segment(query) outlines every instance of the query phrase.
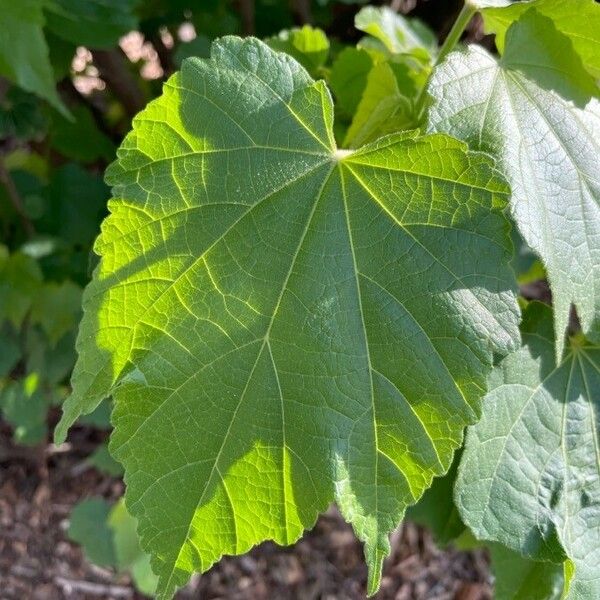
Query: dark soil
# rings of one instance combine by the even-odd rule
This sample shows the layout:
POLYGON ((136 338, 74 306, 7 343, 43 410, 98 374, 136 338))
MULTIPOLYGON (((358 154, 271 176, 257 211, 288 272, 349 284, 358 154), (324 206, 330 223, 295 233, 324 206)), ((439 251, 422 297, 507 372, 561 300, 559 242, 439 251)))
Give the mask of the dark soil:
MULTIPOLYGON (((115 501, 123 492, 123 481, 100 474, 85 463, 86 454, 91 453, 103 435, 91 429, 79 428, 72 433, 69 443, 60 448, 49 445, 30 450, 11 445, 9 430, 0 426, 0 600, 122 599, 141 599, 126 576, 87 563, 79 547, 68 540, 66 533, 71 507, 83 498, 97 495, 115 501)), ((365 598, 366 573, 361 546, 335 510, 331 509, 303 539, 290 548, 281 548, 267 542, 245 556, 224 559, 206 574, 196 578, 178 594, 177 599, 270 600, 351 600, 365 598)), ((379 600, 483 600, 491 598, 488 564, 484 554, 437 549, 427 532, 407 522, 393 537, 393 553, 385 566, 381 592, 375 597, 379 600)))

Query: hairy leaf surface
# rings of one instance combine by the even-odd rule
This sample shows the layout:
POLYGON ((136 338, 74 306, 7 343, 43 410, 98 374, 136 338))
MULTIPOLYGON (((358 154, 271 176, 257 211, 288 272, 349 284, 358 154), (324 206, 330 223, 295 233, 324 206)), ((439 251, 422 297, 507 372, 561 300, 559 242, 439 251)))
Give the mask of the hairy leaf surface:
POLYGON ((164 94, 137 117, 108 174, 114 195, 95 250, 103 257, 84 299, 85 314, 78 343, 79 356, 57 441, 80 413, 90 412, 107 394, 114 394, 112 453, 126 466, 128 508, 138 521, 143 549, 153 554, 160 598, 168 597, 195 571, 204 571, 224 554, 240 554, 264 539, 293 543, 334 499, 364 544, 370 571, 369 592, 377 589, 383 557, 389 552, 388 534, 432 480, 448 468, 465 425, 476 420, 492 352, 506 353, 518 343, 518 313, 508 261, 512 250, 504 216, 507 188, 487 158, 445 135, 396 134, 352 153, 335 149, 332 131, 333 106, 325 84, 313 81, 297 62, 254 39, 223 38, 213 45, 211 60, 189 59, 165 87, 164 94))
POLYGON ((479 539, 495 540, 531 558, 562 560, 563 550, 575 565, 575 575, 570 585, 569 598, 580 600, 600 597, 600 469, 598 414, 600 399, 600 347, 589 344, 579 337, 572 340, 563 359, 557 364, 555 360, 551 309, 535 302, 526 311, 522 328, 524 347, 503 361, 491 378, 491 391, 485 399, 482 421, 469 429, 456 487, 456 500, 463 519, 479 539))
POLYGON ((585 331, 596 340, 600 337, 600 183, 597 158, 600 150, 600 103, 595 96, 598 88, 583 67, 568 38, 557 31, 550 19, 531 9, 508 30, 504 55, 498 60, 481 48, 472 46, 466 51, 453 53, 433 74, 430 90, 433 100, 429 116, 429 129, 448 133, 496 156, 511 185, 513 215, 525 240, 543 258, 554 294, 557 344, 557 355, 560 356, 571 303, 575 303, 585 331))

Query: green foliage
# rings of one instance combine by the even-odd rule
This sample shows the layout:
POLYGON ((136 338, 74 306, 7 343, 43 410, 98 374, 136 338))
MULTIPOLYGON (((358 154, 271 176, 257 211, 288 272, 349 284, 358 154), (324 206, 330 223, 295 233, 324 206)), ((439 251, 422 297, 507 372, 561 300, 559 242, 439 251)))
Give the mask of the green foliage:
POLYGON ((128 572, 139 591, 167 599, 194 571, 205 571, 224 554, 238 554, 266 539, 292 544, 334 500, 363 543, 369 568, 368 593, 376 591, 390 533, 404 516, 428 526, 439 544, 490 549, 496 599, 591 600, 600 596, 600 6, 592 0, 470 0, 438 49, 437 36, 422 23, 386 7, 256 0, 247 4, 209 0, 7 0, 0 7, 0 414, 16 441, 24 444, 46 443, 49 409, 66 402, 56 442, 77 418, 85 426, 116 430, 86 460, 91 467, 127 480, 126 504, 90 498, 76 507, 69 535, 82 544, 88 557, 118 573, 128 572), (116 153, 134 111, 160 93, 162 81, 144 81, 138 64, 128 63, 118 46, 121 35, 139 29, 168 79, 163 93, 133 120, 133 129, 116 153), (75 52, 113 65, 115 80, 102 68, 108 89, 88 95, 71 69, 75 52), (453 49, 477 9, 486 32, 495 34, 499 57, 476 45, 453 49), (516 298, 517 281, 525 298, 551 299, 554 309, 516 298), (88 283, 75 363, 75 337, 81 314, 81 288, 88 283), (266 42, 221 35, 252 31, 266 42))
POLYGON ((503 212, 507 189, 486 157, 445 136, 396 135, 353 153, 337 151, 331 136, 332 105, 325 85, 313 82, 297 62, 255 40, 225 39, 214 44, 211 61, 190 60, 166 87, 164 95, 138 117, 107 177, 114 187, 110 214, 95 248, 103 257, 86 297, 71 397, 56 435, 59 442, 78 414, 91 411, 104 396, 114 394, 112 452, 126 467, 130 508, 139 521, 143 546, 154 554, 160 597, 167 597, 196 570, 205 570, 223 554, 239 553, 266 538, 289 544, 335 499, 365 545, 372 593, 377 588, 382 560, 389 551, 388 534, 433 478, 447 470, 466 424, 475 422, 492 352, 504 354, 518 344, 517 311, 508 264, 511 248, 503 212), (181 453, 181 440, 203 440, 181 453), (164 494, 170 484, 180 487, 176 498, 164 494))
POLYGON ((123 468, 111 455, 106 444, 101 444, 88 459, 89 464, 98 470, 111 476, 116 477, 123 475, 123 468))
POLYGON ((304 66, 313 77, 318 76, 328 57, 330 45, 325 33, 306 24, 305 27, 281 31, 278 36, 267 39, 266 42, 272 49, 285 52, 296 59, 300 64, 304 66))
POLYGON ((600 592, 597 567, 600 559, 599 531, 600 515, 600 458, 598 454, 598 393, 600 389, 600 348, 585 341, 580 334, 572 338, 561 361, 555 362, 551 309, 535 302, 525 311, 522 327, 524 346, 503 361, 492 378, 481 421, 469 430, 457 482, 456 498, 462 517, 478 538, 498 541, 515 551, 538 560, 562 561, 565 553, 572 561, 576 569, 567 598, 586 599, 598 597, 600 592))
POLYGON ((140 548, 136 530, 136 520, 129 515, 122 500, 112 506, 102 498, 91 498, 81 502, 75 506, 71 514, 68 534, 71 539, 81 545, 88 560, 100 566, 113 568, 120 572, 128 572, 136 588, 143 594, 153 597, 156 587, 157 578, 151 571, 149 558, 140 548))
POLYGON ((74 507, 71 513, 68 534, 71 539, 81 545, 86 556, 90 561, 101 566, 113 566, 116 562, 115 551, 112 534, 106 524, 110 511, 110 504, 102 498, 91 498, 81 502, 74 507))
POLYGON ((52 69, 49 59, 49 52, 43 32, 45 21, 43 10, 46 0, 20 0, 16 2, 9 2, 5 0, 2 4, 0 11, 0 74, 29 92, 32 92, 45 99, 58 110, 68 116, 68 112, 59 98, 54 85, 54 78, 52 69))
POLYGON ((370 7, 363 8, 357 15, 355 21, 356 28, 372 36, 384 45, 391 54, 408 54, 416 51, 426 57, 428 53, 434 52, 437 46, 435 35, 426 26, 416 19, 407 19, 385 6, 380 8, 370 7))
MULTIPOLYGON (((497 158, 512 187, 511 209, 524 240, 542 257, 554 293, 557 345, 557 356, 561 356, 571 304, 575 303, 584 330, 595 340, 600 336, 600 188, 597 177, 598 140, 600 135, 600 105, 596 83, 584 68, 568 37, 557 29, 551 20, 535 9, 531 9, 509 27, 502 57, 498 60, 481 48, 471 46, 466 52, 454 52, 433 74, 430 90, 433 100, 429 116, 429 130, 445 132, 463 139, 473 147, 490 153, 497 158)), ((595 34, 600 40, 600 28, 595 34)))
POLYGON ((492 5, 482 11, 486 30, 496 34, 496 42, 501 51, 504 47, 506 34, 512 23, 516 21, 525 13, 532 9, 552 21, 556 29, 569 38, 574 50, 580 56, 584 66, 594 78, 600 79, 600 13, 597 3, 593 0, 571 0, 567 3, 562 0, 534 0, 530 2, 517 2, 513 3, 503 2, 497 7, 492 5))
POLYGON ((568 581, 565 586, 565 575, 566 569, 563 564, 558 564, 524 559, 520 554, 510 550, 499 544, 491 544, 490 549, 492 570, 495 578, 495 600, 561 600, 568 589, 568 581))
POLYGON ((49 29, 57 36, 73 44, 97 48, 113 47, 121 36, 138 27, 138 21, 133 11, 139 0, 52 0, 46 3, 46 15, 49 29))
POLYGON ((122 499, 114 505, 108 519, 108 526, 112 532, 116 559, 116 566, 119 571, 129 571, 136 587, 141 593, 151 596, 155 593, 158 579, 151 570, 150 557, 141 550, 138 537, 136 531, 138 522, 128 512, 122 499))

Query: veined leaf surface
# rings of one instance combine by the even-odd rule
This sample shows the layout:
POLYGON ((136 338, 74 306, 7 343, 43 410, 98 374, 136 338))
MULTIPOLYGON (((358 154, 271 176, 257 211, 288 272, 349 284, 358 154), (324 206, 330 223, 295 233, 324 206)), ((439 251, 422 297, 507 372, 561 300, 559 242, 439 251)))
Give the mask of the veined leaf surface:
POLYGON ((478 46, 452 53, 434 72, 429 90, 434 99, 429 114, 429 130, 449 133, 468 142, 471 147, 486 151, 498 158, 499 165, 509 180, 512 192, 511 202, 513 215, 524 238, 544 261, 554 297, 557 342, 557 355, 561 356, 571 303, 575 304, 584 329, 594 339, 600 338, 600 180, 597 175, 600 132, 600 101, 596 98, 598 87, 583 66, 569 39, 557 31, 550 19, 530 9, 508 31, 502 59, 497 59, 478 46))
POLYGON ((195 571, 204 571, 224 554, 242 553, 265 538, 291 544, 334 499, 364 544, 370 569, 369 592, 377 590, 383 557, 389 552, 388 534, 432 480, 448 468, 465 425, 476 420, 493 351, 504 355, 518 344, 518 313, 508 261, 512 252, 504 209, 508 190, 487 157, 444 135, 395 134, 352 153, 335 149, 332 131, 333 106, 325 84, 313 81, 296 61, 254 39, 223 38, 213 45, 211 60, 189 59, 165 87, 164 94, 137 117, 107 176, 115 194, 95 248, 102 258, 84 298, 85 313, 78 342, 79 358, 72 381, 74 389, 55 437, 60 441, 79 414, 89 412, 108 394, 114 395, 112 452, 125 466, 128 508, 138 520, 142 547, 152 554, 160 598, 167 598, 195 571))
POLYGON ((570 584, 568 598, 582 600, 600 597, 600 468, 598 410, 600 399, 600 347, 589 344, 578 337, 572 340, 563 359, 557 364, 555 360, 551 308, 535 302, 526 310, 522 327, 524 347, 505 359, 494 372, 481 421, 469 429, 457 480, 455 496, 462 518, 479 539, 495 540, 531 558, 561 561, 563 550, 575 565, 575 574, 570 584))

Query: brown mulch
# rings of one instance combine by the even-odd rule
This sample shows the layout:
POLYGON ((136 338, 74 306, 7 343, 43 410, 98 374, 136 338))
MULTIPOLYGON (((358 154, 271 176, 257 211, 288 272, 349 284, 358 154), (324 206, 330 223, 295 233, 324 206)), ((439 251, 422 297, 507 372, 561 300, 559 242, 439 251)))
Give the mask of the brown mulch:
MULTIPOLYGON (((0 600, 74 600, 143 599, 131 585, 128 577, 87 563, 79 547, 69 541, 66 532, 71 507, 83 498, 99 495, 115 501, 123 492, 123 482, 99 473, 85 464, 85 459, 102 437, 97 432, 81 429, 74 431, 70 444, 57 449, 51 445, 27 451, 11 445, 7 429, 0 426, 0 600)), ((202 577, 195 577, 188 586, 177 594, 178 600, 357 600, 365 597, 366 572, 360 544, 335 510, 331 509, 303 539, 290 548, 281 548, 269 543, 262 544, 243 557, 227 557, 202 577)), ((376 600, 488 600, 492 597, 487 559, 482 552, 470 553, 437 549, 428 533, 411 523, 406 523, 392 538, 392 555, 385 565, 383 583, 376 600)))

